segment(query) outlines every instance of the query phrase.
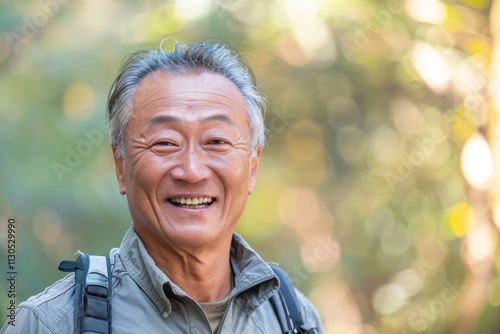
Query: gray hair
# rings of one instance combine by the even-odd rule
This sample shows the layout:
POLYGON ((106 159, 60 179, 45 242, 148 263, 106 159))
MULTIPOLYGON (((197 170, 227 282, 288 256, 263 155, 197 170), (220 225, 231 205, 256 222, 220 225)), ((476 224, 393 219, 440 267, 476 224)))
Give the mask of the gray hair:
POLYGON ((132 98, 137 86, 141 80, 151 73, 160 70, 175 74, 199 73, 204 71, 219 74, 233 82, 245 99, 252 139, 252 147, 265 146, 265 132, 264 117, 266 110, 266 101, 257 88, 255 78, 250 68, 239 55, 224 45, 220 44, 210 44, 203 42, 197 42, 187 45, 177 42, 170 53, 161 48, 145 51, 136 52, 126 57, 114 82, 109 93, 107 114, 110 128, 110 141, 116 148, 116 154, 121 157, 125 157, 125 151, 124 134, 132 113, 132 98))

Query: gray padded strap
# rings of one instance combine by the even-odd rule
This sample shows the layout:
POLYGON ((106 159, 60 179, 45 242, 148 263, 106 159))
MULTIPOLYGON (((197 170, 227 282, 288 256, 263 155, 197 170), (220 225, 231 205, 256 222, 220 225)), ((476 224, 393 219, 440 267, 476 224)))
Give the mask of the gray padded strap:
POLYGON ((89 255, 89 268, 88 273, 98 273, 104 276, 105 277, 107 277, 107 268, 106 257, 104 256, 89 255))
POLYGON ((87 273, 85 279, 84 296, 82 320, 82 333, 89 334, 111 334, 111 273, 107 271, 110 269, 107 257, 101 256, 89 255, 85 262, 88 267, 87 273))

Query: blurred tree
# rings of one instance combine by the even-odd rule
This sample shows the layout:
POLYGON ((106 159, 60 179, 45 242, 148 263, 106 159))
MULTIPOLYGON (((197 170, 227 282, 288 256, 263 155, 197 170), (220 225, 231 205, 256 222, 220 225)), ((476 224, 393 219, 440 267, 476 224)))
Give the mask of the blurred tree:
MULTIPOLYGON (((462 151, 462 170, 469 185, 468 196, 476 218, 476 227, 463 239, 462 244, 463 257, 468 268, 464 286, 463 293, 457 306, 459 316, 456 321, 454 328, 454 334, 471 333, 484 331, 488 327, 481 323, 492 311, 490 307, 498 306, 500 301, 500 293, 498 279, 498 230, 495 226, 500 227, 498 217, 495 213, 498 212, 500 176, 497 166, 500 158, 499 133, 499 86, 500 60, 499 56, 500 48, 500 6, 499 1, 492 1, 489 17, 491 38, 490 73, 484 85, 483 93, 486 101, 485 108, 488 112, 488 123, 469 138, 462 151)), ((488 332, 497 332, 500 327, 500 322, 496 321, 489 325, 488 332)))

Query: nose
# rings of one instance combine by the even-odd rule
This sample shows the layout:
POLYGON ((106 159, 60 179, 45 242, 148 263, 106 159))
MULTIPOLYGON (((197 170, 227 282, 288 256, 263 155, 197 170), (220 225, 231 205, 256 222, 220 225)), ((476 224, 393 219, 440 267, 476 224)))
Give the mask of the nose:
POLYGON ((189 183, 197 183, 208 179, 211 173, 206 163, 206 158, 203 153, 201 149, 191 148, 187 148, 185 152, 181 152, 177 158, 178 160, 176 166, 172 169, 171 174, 174 180, 183 181, 189 183))

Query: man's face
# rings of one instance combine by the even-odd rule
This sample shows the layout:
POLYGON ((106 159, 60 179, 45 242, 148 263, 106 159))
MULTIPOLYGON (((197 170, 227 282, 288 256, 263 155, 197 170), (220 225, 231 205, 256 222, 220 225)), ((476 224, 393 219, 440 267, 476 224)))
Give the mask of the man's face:
POLYGON ((194 248, 215 245, 223 238, 230 238, 234 228, 245 207, 248 194, 253 190, 257 174, 261 148, 252 149, 250 128, 244 98, 234 84, 223 76, 211 73, 191 74, 174 76, 158 70, 149 75, 140 82, 133 96, 133 112, 125 133, 125 158, 115 158, 116 170, 121 193, 126 195, 136 230, 147 245, 175 245, 179 247, 194 248))

